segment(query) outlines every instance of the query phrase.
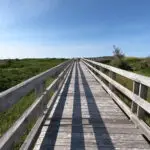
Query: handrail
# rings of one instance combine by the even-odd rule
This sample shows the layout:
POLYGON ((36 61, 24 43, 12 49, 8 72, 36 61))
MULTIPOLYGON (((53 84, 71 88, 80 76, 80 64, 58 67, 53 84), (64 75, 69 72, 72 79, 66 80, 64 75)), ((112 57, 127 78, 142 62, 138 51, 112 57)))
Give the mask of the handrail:
POLYGON ((89 68, 89 70, 92 74, 101 84, 104 88, 116 102, 123 110, 136 125, 142 130, 144 135, 150 140, 150 128, 143 120, 143 119, 145 116, 145 112, 147 112, 147 114, 150 114, 150 104, 147 100, 146 102, 148 91, 149 86, 150 88, 150 78, 140 75, 133 73, 120 69, 107 65, 93 61, 86 59, 81 59, 85 65, 89 68), (132 80, 133 82, 133 91, 131 91, 116 81, 115 82, 116 74, 118 74, 122 76, 132 80), (122 102, 122 101, 114 92, 115 89, 113 88, 115 88, 118 90, 131 100, 132 103, 130 108, 122 102), (109 75, 107 75, 102 71, 105 69, 106 69, 109 71, 109 75), (108 86, 103 82, 102 78, 106 80, 109 83, 108 86))
POLYGON ((20 138, 23 134, 27 126, 33 119, 33 118, 36 120, 42 116, 47 104, 49 101, 49 96, 51 91, 55 92, 55 93, 61 89, 61 87, 63 84, 65 79, 68 74, 69 70, 71 70, 73 63, 72 65, 72 61, 68 61, 70 62, 66 67, 52 83, 46 89, 34 102, 22 115, 8 130, 0 139, 0 148, 1 150, 10 149, 15 142, 19 141, 20 138))
POLYGON ((110 83, 114 85, 115 87, 116 88, 129 98, 134 101, 137 105, 141 106, 144 110, 150 114, 150 103, 141 98, 126 88, 117 82, 106 75, 100 71, 96 69, 87 63, 85 61, 85 64, 96 72, 100 75, 106 80, 110 83))
POLYGON ((137 82, 145 85, 149 87, 150 87, 150 77, 148 77, 134 73, 124 70, 111 66, 97 62, 86 59, 82 59, 88 62, 101 67, 110 70, 108 71, 113 71, 113 72, 123 76, 137 82))
POLYGON ((25 96, 27 94, 33 89, 38 90, 39 93, 39 89, 42 89, 43 83, 48 77, 53 76, 56 74, 58 74, 69 64, 71 60, 69 60, 54 67, 33 77, 13 87, 5 91, 0 93, 0 112, 6 111, 8 109, 13 105, 19 101, 21 97, 25 96))

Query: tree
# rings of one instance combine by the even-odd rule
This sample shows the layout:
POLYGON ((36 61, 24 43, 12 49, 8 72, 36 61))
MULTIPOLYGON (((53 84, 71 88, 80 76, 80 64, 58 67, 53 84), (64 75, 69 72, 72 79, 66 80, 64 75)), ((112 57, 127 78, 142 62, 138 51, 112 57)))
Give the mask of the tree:
POLYGON ((111 62, 111 65, 122 69, 128 70, 132 70, 131 66, 130 66, 126 60, 124 59, 125 55, 124 54, 118 46, 117 48, 114 44, 113 46, 114 50, 113 52, 114 58, 111 62))
POLYGON ((117 47, 114 45, 113 44, 114 52, 113 50, 114 57, 116 57, 120 59, 124 58, 125 56, 119 47, 117 47))

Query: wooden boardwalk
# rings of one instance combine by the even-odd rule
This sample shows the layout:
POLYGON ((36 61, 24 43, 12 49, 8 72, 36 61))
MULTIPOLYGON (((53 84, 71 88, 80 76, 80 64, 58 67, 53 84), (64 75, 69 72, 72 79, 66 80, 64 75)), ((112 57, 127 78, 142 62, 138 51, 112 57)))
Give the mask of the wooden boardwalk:
POLYGON ((138 130, 135 126, 127 117, 112 99, 95 79, 89 72, 85 65, 80 62, 75 64, 71 73, 71 74, 66 82, 55 103, 52 110, 46 120, 41 130, 34 147, 34 150, 54 150, 86 150, 97 150, 95 149, 104 150, 111 150, 115 149, 120 150, 150 150, 150 146, 141 134, 139 128, 138 130))

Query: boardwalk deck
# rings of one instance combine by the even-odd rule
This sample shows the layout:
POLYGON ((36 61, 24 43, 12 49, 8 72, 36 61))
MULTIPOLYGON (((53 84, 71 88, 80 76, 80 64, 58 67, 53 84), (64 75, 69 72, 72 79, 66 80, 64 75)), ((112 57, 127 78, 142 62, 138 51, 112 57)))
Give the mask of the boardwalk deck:
POLYGON ((64 87, 60 93, 54 105, 52 110, 46 120, 41 130, 34 147, 34 150, 42 149, 43 150, 70 150, 68 149, 77 150, 85 150, 83 149, 92 150, 97 150, 95 149, 106 150, 121 149, 128 150, 133 149, 139 150, 143 149, 147 150, 150 149, 150 146, 147 142, 143 137, 140 132, 115 103, 112 99, 95 79, 88 71, 85 65, 81 63, 75 63, 71 75, 68 79, 64 87))

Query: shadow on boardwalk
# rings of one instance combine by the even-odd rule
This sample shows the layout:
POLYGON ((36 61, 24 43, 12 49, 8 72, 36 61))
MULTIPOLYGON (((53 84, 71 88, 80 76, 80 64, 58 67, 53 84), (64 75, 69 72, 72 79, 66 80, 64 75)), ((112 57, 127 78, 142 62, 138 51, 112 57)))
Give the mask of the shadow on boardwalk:
MULTIPOLYGON (((100 113, 97 107, 95 100, 88 83, 80 65, 77 63, 76 67, 74 68, 75 74, 74 92, 73 99, 73 104, 72 125, 71 142, 70 149, 72 150, 76 150, 80 149, 81 150, 85 150, 85 143, 83 127, 82 120, 81 103, 81 99, 79 83, 79 74, 81 74, 81 78, 83 85, 84 90, 90 116, 89 122, 93 129, 97 147, 98 150, 107 149, 114 150, 114 147, 104 123, 100 115, 100 113), (100 128, 99 128, 98 125, 104 126, 100 128)), ((55 148, 56 140, 57 138, 63 113, 66 100, 69 87, 71 80, 72 74, 72 70, 68 80, 62 93, 51 120, 51 122, 49 126, 46 134, 41 145, 41 150, 49 150, 47 149, 54 150, 55 148), (44 144, 48 141, 48 145, 44 144)), ((65 147, 65 142, 64 145, 65 147)))
POLYGON ((75 76, 74 93, 74 100, 73 107, 72 124, 72 128, 71 145, 71 150, 75 150, 80 149, 84 150, 85 149, 84 138, 84 134, 82 122, 82 118, 81 105, 81 98, 80 93, 79 80, 78 63, 77 63, 76 67, 75 76))
POLYGON ((113 150, 115 149, 108 132, 105 126, 105 124, 102 118, 101 117, 101 116, 96 103, 93 95, 89 85, 87 81, 83 71, 79 63, 79 68, 81 75, 83 86, 88 107, 90 118, 90 120, 89 121, 93 128, 95 136, 95 138, 97 146, 98 149, 101 150, 106 148, 107 149, 113 150), (102 128, 98 127, 98 125, 104 126, 102 128))
POLYGON ((66 100, 69 87, 71 81, 72 73, 73 69, 72 69, 68 79, 66 83, 62 93, 60 97, 59 101, 53 114, 50 125, 49 125, 46 133, 40 148, 42 150, 46 150, 51 149, 49 150, 54 150, 57 137, 59 129, 62 116, 66 100), (48 145, 44 143, 47 143, 48 140, 48 145))

